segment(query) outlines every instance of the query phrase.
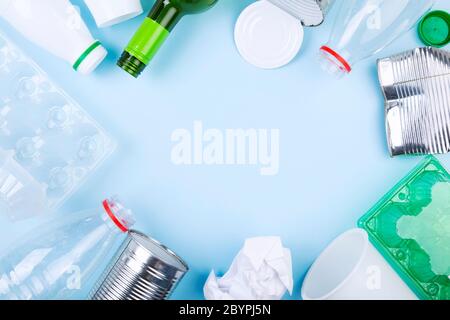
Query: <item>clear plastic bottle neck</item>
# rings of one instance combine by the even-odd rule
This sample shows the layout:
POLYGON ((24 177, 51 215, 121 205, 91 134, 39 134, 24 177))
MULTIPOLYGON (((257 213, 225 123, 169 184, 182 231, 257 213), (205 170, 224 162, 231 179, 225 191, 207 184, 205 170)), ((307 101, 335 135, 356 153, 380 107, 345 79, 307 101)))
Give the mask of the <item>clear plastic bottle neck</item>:
POLYGON ((318 59, 323 70, 332 75, 338 78, 341 78, 349 74, 352 70, 351 66, 347 59, 345 59, 342 55, 331 48, 327 46, 322 46, 320 50, 318 59))
POLYGON ((127 209, 117 197, 111 197, 111 198, 104 200, 102 204, 104 212, 104 220, 113 230, 125 233, 134 225, 135 221, 131 210, 127 209))

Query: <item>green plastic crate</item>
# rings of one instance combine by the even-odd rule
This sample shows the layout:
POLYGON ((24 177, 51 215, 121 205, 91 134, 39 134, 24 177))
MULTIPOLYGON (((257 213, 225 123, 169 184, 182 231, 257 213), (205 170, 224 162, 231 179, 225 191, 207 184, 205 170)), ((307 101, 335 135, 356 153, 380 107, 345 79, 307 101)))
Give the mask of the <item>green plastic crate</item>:
POLYGON ((370 211, 359 220, 359 226, 367 231, 373 244, 417 295, 420 299, 435 300, 450 300, 450 175, 442 166, 436 158, 429 156, 407 176, 402 180, 375 205, 370 211))

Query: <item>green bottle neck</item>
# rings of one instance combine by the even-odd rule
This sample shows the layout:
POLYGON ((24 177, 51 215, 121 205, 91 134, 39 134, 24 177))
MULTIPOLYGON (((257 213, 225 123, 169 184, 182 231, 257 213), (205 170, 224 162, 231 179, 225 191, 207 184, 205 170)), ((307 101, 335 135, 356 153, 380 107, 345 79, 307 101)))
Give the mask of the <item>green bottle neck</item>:
POLYGON ((125 49, 117 65, 135 77, 138 77, 155 55, 173 29, 185 14, 192 14, 202 12, 210 8, 217 3, 217 0, 157 0, 148 16, 136 32, 125 49))
POLYGON ((172 2, 163 0, 158 0, 153 7, 148 16, 148 18, 153 20, 159 24, 164 28, 170 32, 182 18, 184 14, 182 10, 176 7, 172 2))

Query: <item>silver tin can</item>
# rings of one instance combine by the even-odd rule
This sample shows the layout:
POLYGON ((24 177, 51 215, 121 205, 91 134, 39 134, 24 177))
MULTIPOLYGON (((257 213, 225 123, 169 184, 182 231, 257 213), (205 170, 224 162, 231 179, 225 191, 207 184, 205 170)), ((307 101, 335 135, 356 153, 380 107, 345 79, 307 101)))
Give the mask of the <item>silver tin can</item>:
POLYGON ((268 0, 272 3, 285 11, 289 13, 301 21, 304 26, 309 27, 313 27, 322 24, 324 20, 327 13, 334 1, 335 0, 268 0))
POLYGON ((90 295, 90 300, 163 300, 168 298, 184 275, 188 270, 187 265, 174 253, 156 241, 137 231, 130 231, 126 239, 116 253, 103 275, 94 287, 90 295))
POLYGON ((386 127, 389 148, 392 156, 408 154, 440 154, 450 152, 450 52, 434 48, 419 48, 378 61, 378 75, 385 99, 386 127))

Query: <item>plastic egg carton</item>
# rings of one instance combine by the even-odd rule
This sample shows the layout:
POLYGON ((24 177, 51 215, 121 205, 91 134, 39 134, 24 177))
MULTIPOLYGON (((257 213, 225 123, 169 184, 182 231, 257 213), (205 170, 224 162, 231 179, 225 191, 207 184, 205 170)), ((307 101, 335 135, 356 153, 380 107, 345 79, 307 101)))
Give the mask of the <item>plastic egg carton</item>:
POLYGON ((436 158, 430 156, 415 169, 386 195, 359 221, 359 225, 369 233, 371 241, 410 287, 421 299, 434 300, 450 300, 450 175, 441 165, 436 158))
POLYGON ((4 36, 0 33, 0 211, 13 220, 23 219, 54 210, 64 202, 82 183, 114 150, 115 144, 105 131, 74 101, 66 93, 53 83, 43 71, 4 36))

